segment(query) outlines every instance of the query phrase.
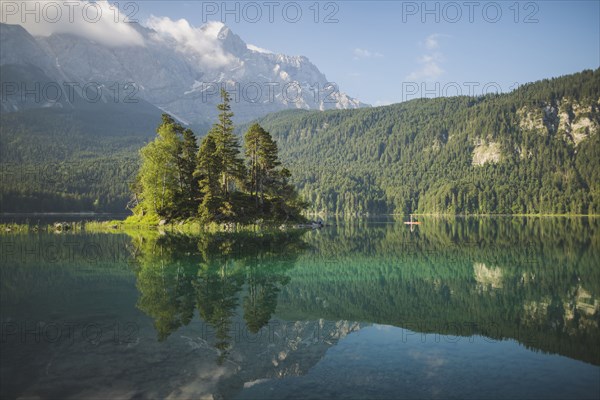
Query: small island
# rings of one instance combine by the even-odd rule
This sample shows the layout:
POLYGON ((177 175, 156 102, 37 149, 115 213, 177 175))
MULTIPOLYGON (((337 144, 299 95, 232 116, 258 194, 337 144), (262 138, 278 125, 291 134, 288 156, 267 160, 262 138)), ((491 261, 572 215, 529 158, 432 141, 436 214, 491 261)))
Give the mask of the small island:
POLYGON ((218 120, 198 145, 197 137, 191 129, 183 127, 167 114, 163 114, 155 139, 140 150, 141 164, 137 177, 131 186, 132 198, 128 207, 134 214, 125 220, 125 224, 154 225, 199 223, 203 225, 220 224, 292 223, 306 221, 300 212, 308 205, 300 199, 296 190, 289 182, 292 173, 279 161, 277 144, 269 133, 258 124, 252 124, 244 135, 243 149, 234 133, 233 114, 230 104, 230 97, 227 91, 221 90, 221 102, 217 107, 219 111, 218 120))

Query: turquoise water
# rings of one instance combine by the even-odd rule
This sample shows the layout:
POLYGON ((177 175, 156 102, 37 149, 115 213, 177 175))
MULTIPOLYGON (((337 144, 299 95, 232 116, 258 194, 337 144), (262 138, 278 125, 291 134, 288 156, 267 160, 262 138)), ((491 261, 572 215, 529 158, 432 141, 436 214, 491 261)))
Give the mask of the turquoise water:
POLYGON ((317 231, 270 234, 231 234, 188 236, 171 232, 136 234, 41 234, 0 236, 0 397, 79 398, 393 398, 600 398, 600 220, 583 218, 515 218, 447 219, 422 218, 422 224, 412 229, 395 220, 328 221, 333 225, 317 231))

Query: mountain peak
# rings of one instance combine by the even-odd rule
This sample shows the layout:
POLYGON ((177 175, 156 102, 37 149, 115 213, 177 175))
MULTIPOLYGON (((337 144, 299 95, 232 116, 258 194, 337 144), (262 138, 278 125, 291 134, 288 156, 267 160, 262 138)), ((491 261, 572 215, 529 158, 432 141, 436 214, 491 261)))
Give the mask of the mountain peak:
POLYGON ((203 24, 200 28, 204 33, 210 37, 217 38, 218 40, 222 36, 227 34, 231 30, 225 24, 219 21, 208 21, 207 23, 203 24), (228 32, 222 32, 226 30, 228 32))
POLYGON ((128 95, 135 96, 192 123, 205 123, 213 120, 216 115, 216 105, 220 100, 217 87, 224 87, 236 96, 235 109, 237 122, 248 121, 272 112, 293 108, 320 110, 342 108, 357 108, 365 105, 341 92, 331 92, 331 85, 323 73, 305 57, 274 53, 246 43, 225 24, 218 21, 210 21, 199 27, 194 27, 185 19, 173 20, 167 17, 151 17, 145 25, 133 24, 128 28, 141 38, 142 46, 111 46, 102 41, 92 41, 83 36, 63 33, 49 36, 32 36, 22 29, 2 26, 0 64, 33 65, 39 68, 44 74, 58 82, 79 82, 82 86, 90 82, 97 82, 104 87, 114 87, 115 83, 121 84, 128 95))
POLYGON ((221 42, 224 50, 238 57, 239 57, 248 51, 247 44, 226 25, 219 21, 210 21, 202 26, 207 34, 214 37, 221 42))

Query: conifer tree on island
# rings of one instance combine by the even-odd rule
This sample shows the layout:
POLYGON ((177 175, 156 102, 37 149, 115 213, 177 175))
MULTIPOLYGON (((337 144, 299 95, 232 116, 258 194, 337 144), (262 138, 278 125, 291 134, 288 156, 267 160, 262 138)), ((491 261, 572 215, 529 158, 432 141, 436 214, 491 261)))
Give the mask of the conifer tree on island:
POLYGON ((206 146, 202 145, 199 159, 203 160, 202 165, 196 172, 196 176, 201 177, 210 173, 217 173, 220 181, 219 193, 214 192, 215 187, 206 188, 201 186, 201 190, 206 194, 198 211, 204 221, 215 219, 221 215, 226 218, 235 217, 235 211, 232 202, 232 192, 242 187, 245 174, 244 162, 240 154, 240 146, 237 137, 233 134, 234 126, 232 120, 233 115, 229 103, 230 99, 228 94, 225 90, 221 90, 222 103, 217 106, 219 111, 218 122, 214 124, 204 140, 213 142, 206 146), (205 209, 204 204, 209 207, 205 209))
POLYGON ((277 174, 275 168, 281 164, 278 159, 278 149, 270 134, 263 129, 259 124, 253 124, 244 136, 245 141, 246 155, 248 158, 250 173, 250 193, 255 199, 257 203, 264 204, 264 196, 265 188, 270 186, 275 180, 277 174))
POLYGON ((282 167, 278 157, 278 148, 270 133, 257 124, 253 124, 244 136, 245 161, 242 157, 238 138, 234 133, 229 93, 222 89, 221 94, 222 103, 218 105, 219 115, 217 121, 198 146, 195 134, 189 129, 185 129, 170 116, 164 113, 155 140, 140 150, 141 166, 135 183, 132 187, 134 219, 156 224, 161 219, 172 220, 197 219, 203 222, 238 222, 249 223, 259 219, 275 221, 302 220, 301 211, 307 206, 299 197, 294 187, 289 184, 290 171, 282 167))

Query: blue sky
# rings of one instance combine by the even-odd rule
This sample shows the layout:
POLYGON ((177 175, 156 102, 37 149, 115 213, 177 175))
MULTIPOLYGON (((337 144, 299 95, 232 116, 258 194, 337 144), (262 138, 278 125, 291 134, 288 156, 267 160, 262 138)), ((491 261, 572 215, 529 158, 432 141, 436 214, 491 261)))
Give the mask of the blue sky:
POLYGON ((276 52, 292 55, 306 55, 332 81, 348 94, 370 104, 387 104, 425 95, 434 96, 457 93, 474 94, 500 89, 506 92, 516 85, 544 78, 562 75, 600 66, 600 1, 525 1, 425 2, 375 1, 300 2, 273 1, 271 7, 261 0, 247 6, 245 2, 228 2, 225 6, 234 12, 223 16, 223 2, 179 1, 141 1, 136 16, 142 24, 150 15, 167 16, 173 19, 186 18, 193 26, 200 26, 206 20, 220 20, 225 23, 246 42, 276 52), (302 11, 302 17, 296 15, 296 4, 302 11), (269 20, 269 10, 273 11, 273 21, 269 20), (332 14, 329 23, 325 23, 326 16, 332 14), (315 8, 320 12, 315 23, 315 8), (258 8, 263 15, 259 18, 256 13, 258 8))

